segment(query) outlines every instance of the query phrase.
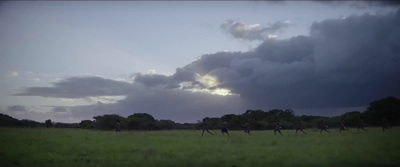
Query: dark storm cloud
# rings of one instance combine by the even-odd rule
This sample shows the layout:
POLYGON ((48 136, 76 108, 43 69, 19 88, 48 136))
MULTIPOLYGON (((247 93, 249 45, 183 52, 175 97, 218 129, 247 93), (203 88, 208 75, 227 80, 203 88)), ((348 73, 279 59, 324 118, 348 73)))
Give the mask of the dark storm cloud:
POLYGON ((257 57, 264 61, 276 62, 281 63, 292 63, 298 61, 305 61, 312 60, 313 56, 313 39, 303 36, 298 36, 292 38, 288 40, 274 40, 270 39, 266 40, 260 45, 256 48, 255 52, 257 57))
POLYGON ((57 112, 67 112, 67 108, 63 107, 54 107, 52 110, 52 111, 57 112))
POLYGON ((14 95, 21 96, 39 96, 46 97, 69 98, 80 98, 94 96, 112 96, 127 95, 132 87, 130 83, 108 79, 106 79, 99 77, 73 77, 54 83, 54 87, 31 87, 25 89, 20 93, 14 95))
POLYGON ((202 55, 200 59, 193 62, 185 66, 183 69, 188 69, 186 70, 192 71, 201 75, 203 75, 207 74, 212 70, 216 69, 217 68, 227 68, 230 66, 230 62, 234 59, 239 59, 242 57, 246 57, 240 52, 233 52, 235 53, 229 52, 217 52, 219 53, 212 54, 208 54, 202 55))
MULTIPOLYGON (((197 69, 195 70, 192 68, 177 68, 175 73, 173 75, 169 76, 158 74, 148 74, 136 73, 132 75, 131 76, 137 84, 141 84, 148 87, 159 87, 169 89, 181 88, 184 89, 190 89, 197 86, 200 87, 205 87, 204 85, 197 81, 196 80, 197 75, 202 74, 207 74, 208 72, 206 68, 208 68, 200 65, 199 68, 201 68, 202 69, 197 69), (190 85, 182 86, 180 84, 186 82, 190 82, 190 85)), ((213 65, 211 61, 208 65, 213 66, 213 65)), ((222 64, 214 64, 216 67, 222 64)), ((196 68, 195 64, 194 68, 196 68)), ((205 54, 203 57, 206 56, 205 54)))
MULTIPOLYGON (((375 16, 367 15, 350 17, 346 19, 333 19, 314 24, 311 29, 311 37, 301 36, 292 38, 288 40, 265 40, 255 51, 254 55, 250 56, 232 52, 232 57, 240 57, 227 62, 229 66, 210 70, 210 74, 219 78, 221 86, 232 90, 252 102, 257 106, 268 106, 297 108, 304 107, 347 107, 367 104, 373 100, 390 95, 400 96, 400 82, 399 78, 400 70, 400 14, 399 12, 384 16, 375 16)), ((218 53, 213 57, 219 57, 218 53)))
POLYGON ((195 80, 195 75, 196 75, 193 71, 189 71, 181 68, 177 68, 175 73, 171 76, 169 76, 158 74, 148 74, 136 73, 132 75, 131 76, 137 84, 141 84, 148 87, 157 87, 171 89, 178 88, 180 87, 180 83, 188 81, 190 81, 190 82, 195 80))
POLYGON ((256 108, 319 108, 364 106, 374 100, 390 95, 400 96, 400 81, 399 77, 400 71, 400 12, 387 15, 371 15, 353 16, 346 19, 332 19, 314 23, 311 28, 311 36, 299 36, 285 40, 267 39, 252 52, 222 52, 204 55, 199 59, 182 68, 197 74, 215 76, 220 82, 218 87, 230 89, 234 93, 240 94, 243 99, 256 108))
POLYGON ((154 74, 147 74, 135 73, 137 74, 133 75, 135 81, 151 87, 160 86, 170 85, 171 84, 170 77, 164 76, 166 75, 154 74))
POLYGON ((271 23, 266 26, 262 26, 258 24, 255 24, 251 25, 238 22, 231 20, 229 20, 225 23, 221 24, 220 28, 227 32, 235 38, 241 39, 244 40, 264 40, 268 35, 272 35, 270 34, 278 32, 292 24, 289 22, 284 22, 280 21, 273 23, 271 23))
POLYGON ((15 106, 11 106, 7 107, 7 111, 9 112, 20 111, 24 112, 28 111, 24 106, 18 105, 13 105, 15 106))
POLYGON ((400 2, 398 1, 394 1, 385 0, 381 1, 315 1, 315 2, 328 5, 335 7, 340 6, 345 6, 353 8, 362 9, 364 9, 374 7, 396 7, 400 6, 400 2))
POLYGON ((400 1, 392 1, 388 0, 386 1, 375 1, 375 3, 380 3, 381 5, 394 6, 400 6, 400 1))

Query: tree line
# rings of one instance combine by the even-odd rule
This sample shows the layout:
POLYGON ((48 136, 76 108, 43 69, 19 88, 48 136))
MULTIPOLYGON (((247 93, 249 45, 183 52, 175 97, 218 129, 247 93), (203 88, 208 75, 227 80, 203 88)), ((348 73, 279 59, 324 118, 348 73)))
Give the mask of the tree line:
POLYGON ((382 122, 389 122, 392 126, 400 125, 400 99, 393 97, 388 97, 371 102, 365 112, 355 111, 348 112, 339 116, 330 117, 303 115, 295 115, 293 110, 289 109, 282 110, 278 109, 271 110, 266 112, 262 110, 247 110, 245 113, 238 115, 231 114, 225 115, 219 118, 204 118, 201 122, 207 122, 210 128, 217 129, 221 128, 222 122, 227 122, 231 130, 243 129, 243 126, 246 122, 250 124, 252 129, 257 130, 273 129, 277 120, 281 123, 282 128, 289 129, 295 129, 297 121, 301 120, 305 128, 319 127, 321 120, 324 120, 325 124, 331 127, 340 127, 340 122, 344 121, 347 127, 357 127, 361 119, 369 126, 382 126, 382 122))
POLYGON ((79 123, 81 128, 94 129, 102 129, 106 130, 115 129, 116 123, 117 121, 120 122, 121 128, 127 130, 159 130, 182 129, 192 129, 194 126, 194 124, 188 123, 176 123, 171 120, 156 120, 152 115, 145 113, 136 113, 126 117, 127 118, 114 114, 108 114, 100 116, 95 116, 93 121, 91 120, 84 120, 79 123))
POLYGON ((83 120, 79 123, 57 123, 53 122, 49 119, 42 123, 30 120, 19 120, 0 113, 0 126, 5 127, 46 127, 69 128, 99 129, 104 130, 110 130, 115 129, 116 121, 120 122, 121 128, 127 130, 158 130, 181 129, 202 129, 200 122, 207 122, 210 129, 220 129, 223 121, 227 123, 229 129, 236 130, 243 129, 243 125, 248 122, 251 126, 252 130, 260 130, 273 129, 275 121, 279 120, 283 128, 288 129, 294 129, 298 120, 302 121, 305 128, 317 127, 322 119, 329 127, 338 127, 340 122, 344 121, 348 127, 356 126, 360 120, 364 121, 368 126, 381 126, 383 121, 389 122, 392 126, 400 125, 400 99, 393 97, 387 97, 385 98, 371 102, 365 112, 355 111, 348 112, 339 116, 329 117, 305 115, 295 115, 294 111, 290 109, 275 109, 267 111, 259 110, 248 110, 239 115, 231 114, 224 115, 220 117, 206 117, 196 123, 177 123, 171 120, 156 120, 152 115, 145 113, 135 113, 127 117, 123 117, 115 114, 109 114, 93 117, 93 120, 83 120))
POLYGON ((66 128, 78 128, 80 127, 78 123, 67 123, 53 122, 49 119, 44 122, 39 122, 32 120, 27 119, 19 120, 5 114, 0 113, 0 127, 28 127, 32 128, 41 127, 47 127, 66 128))

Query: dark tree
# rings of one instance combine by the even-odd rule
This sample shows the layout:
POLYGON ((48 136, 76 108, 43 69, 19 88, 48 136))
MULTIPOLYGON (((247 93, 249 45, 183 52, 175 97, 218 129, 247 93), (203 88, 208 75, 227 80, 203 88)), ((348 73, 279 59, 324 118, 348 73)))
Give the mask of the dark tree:
POLYGON ((51 126, 53 125, 51 120, 49 119, 45 121, 45 126, 49 128, 49 127, 53 127, 51 126))
POLYGON ((227 122, 231 121, 231 119, 237 115, 234 114, 228 114, 221 117, 222 120, 227 122))
POLYGON ((79 123, 79 127, 82 128, 86 129, 90 129, 94 128, 93 121, 89 120, 83 120, 79 123))
POLYGON ((125 118, 115 114, 111 114, 113 115, 109 115, 97 116, 93 117, 95 120, 94 124, 95 128, 100 129, 106 129, 110 130, 111 129, 115 129, 117 120, 118 122, 119 120, 121 124, 121 128, 125 128, 126 127, 125 118))
POLYGON ((176 128, 173 126, 175 126, 175 122, 170 120, 160 120, 156 122, 156 125, 157 129, 161 129, 163 130, 176 128))
POLYGON ((127 117, 127 124, 130 129, 143 130, 148 130, 157 129, 156 122, 156 121, 152 115, 145 113, 136 113, 127 117))
POLYGON ((389 97, 369 103, 371 104, 370 105, 364 113, 367 118, 368 122, 368 124, 373 125, 380 126, 381 122, 382 119, 386 119, 387 121, 393 125, 400 125, 400 99, 393 97, 389 97))
POLYGON ((12 117, 5 114, 0 114, 0 126, 3 127, 10 127, 19 126, 20 124, 19 120, 16 119, 12 117))
POLYGON ((32 120, 31 120, 24 119, 20 121, 20 126, 27 127, 41 127, 44 125, 40 123, 32 120))
POLYGON ((344 114, 341 116, 341 120, 345 122, 346 126, 357 126, 359 121, 362 116, 362 113, 358 111, 351 111, 353 112, 348 112, 344 114))
POLYGON ((231 129, 239 130, 243 129, 243 126, 247 121, 245 117, 241 115, 236 115, 232 117, 229 122, 230 124, 231 129))

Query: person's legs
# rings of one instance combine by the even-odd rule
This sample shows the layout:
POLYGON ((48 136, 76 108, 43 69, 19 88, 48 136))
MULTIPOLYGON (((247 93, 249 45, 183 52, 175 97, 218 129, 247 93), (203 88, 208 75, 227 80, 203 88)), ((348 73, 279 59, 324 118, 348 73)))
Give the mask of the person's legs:
POLYGON ((302 128, 301 130, 302 132, 307 135, 307 133, 305 131, 304 132, 302 128))
POLYGON ((227 128, 223 128, 222 127, 221 132, 224 136, 225 133, 229 135, 228 132, 227 128))
POLYGON ((249 134, 250 136, 250 132, 249 128, 245 128, 244 132, 249 134))
POLYGON ((329 133, 331 132, 327 130, 327 128, 324 129, 324 130, 329 133))
POLYGON ((388 125, 384 125, 383 128, 383 132, 388 129, 389 129, 389 126, 388 125))

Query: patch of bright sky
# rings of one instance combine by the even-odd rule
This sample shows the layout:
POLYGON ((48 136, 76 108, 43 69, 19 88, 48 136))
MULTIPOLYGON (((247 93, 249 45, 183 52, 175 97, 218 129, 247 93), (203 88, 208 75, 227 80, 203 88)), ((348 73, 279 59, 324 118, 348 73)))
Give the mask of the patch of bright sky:
POLYGON ((226 50, 231 51, 247 51, 256 47, 261 42, 238 41, 220 29, 220 25, 229 19, 248 24, 260 24, 261 26, 278 21, 289 21, 296 24, 277 34, 277 39, 285 39, 298 35, 308 35, 310 27, 314 21, 321 21, 328 18, 339 18, 349 16, 353 14, 360 15, 368 12, 372 14, 382 9, 375 8, 359 9, 340 6, 334 7, 310 1, 291 1, 282 3, 238 1, 231 2, 189 1, 162 2, 86 1, 82 2, 76 1, 47 1, 43 2, 1 2, 0 9, 0 78, 0 108, 12 105, 29 105, 46 103, 69 105, 59 99, 33 97, 17 97, 11 96, 18 87, 37 86, 50 86, 54 79, 83 74, 91 74, 112 79, 120 79, 127 76, 131 73, 154 70, 158 73, 169 75, 173 74, 176 68, 184 66, 204 54, 208 54, 226 50), (29 72, 38 76, 28 76, 23 75, 9 76, 16 73, 20 74, 29 72))
POLYGON ((204 76, 197 75, 196 80, 206 87, 204 88, 195 88, 190 91, 195 92, 203 92, 212 94, 216 95, 220 95, 224 96, 229 95, 233 95, 229 89, 219 88, 214 88, 216 87, 220 84, 218 80, 218 78, 208 75, 204 75, 204 76))

